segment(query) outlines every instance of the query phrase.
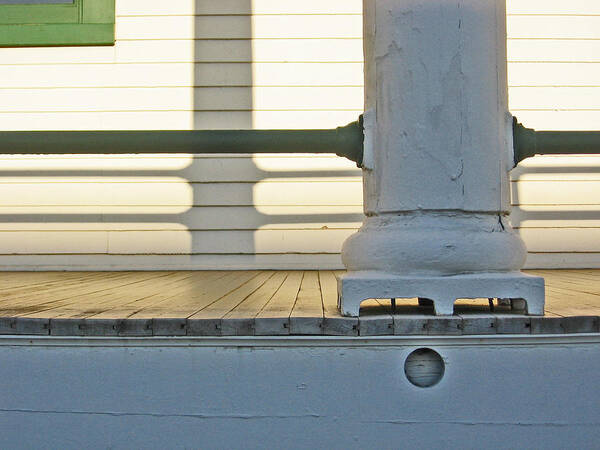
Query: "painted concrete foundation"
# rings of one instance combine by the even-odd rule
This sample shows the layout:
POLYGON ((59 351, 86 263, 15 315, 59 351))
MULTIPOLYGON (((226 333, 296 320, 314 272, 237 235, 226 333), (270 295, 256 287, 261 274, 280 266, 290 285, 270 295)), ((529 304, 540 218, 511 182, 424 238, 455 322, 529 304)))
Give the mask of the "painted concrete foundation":
MULTIPOLYGON (((446 276, 475 273, 482 277, 462 278, 464 296, 468 298, 491 273, 514 273, 523 267, 526 254, 525 244, 513 231, 509 222, 509 171, 512 167, 512 119, 508 112, 506 44, 506 2, 502 0, 364 0, 365 101, 364 211, 367 216, 361 229, 343 244, 342 259, 350 274, 339 281, 343 289, 341 303, 345 315, 358 315, 355 297, 346 299, 347 283, 358 286, 363 272, 377 273, 381 283, 393 283, 381 288, 400 292, 407 279, 427 276, 442 294, 432 297, 438 314, 448 314, 450 301, 443 291, 455 291, 446 276)), ((530 311, 539 311, 544 294, 541 278, 536 289, 516 292, 517 298, 529 296, 530 311)), ((501 297, 503 291, 490 289, 488 297, 501 297)), ((378 294, 365 289, 361 292, 368 298, 376 298, 378 294)), ((425 290, 415 289, 413 296, 428 297, 425 290)))
POLYGON ((526 448, 596 448, 600 438, 600 395, 595 374, 600 373, 600 335, 560 337, 386 338, 356 339, 295 338, 161 339, 0 338, 0 448, 318 448, 339 449, 362 448, 475 448, 479 449, 526 448), (419 388, 409 382, 404 373, 404 361, 417 348, 431 348, 441 355, 445 364, 443 379, 431 388, 419 388))
POLYGON ((452 315, 455 301, 460 298, 491 298, 495 297, 511 299, 527 299, 524 305, 518 305, 530 315, 544 315, 544 282, 543 278, 523 274, 519 272, 507 273, 491 273, 456 275, 441 277, 391 275, 380 272, 353 272, 342 277, 338 281, 338 290, 340 301, 341 315, 358 317, 361 301, 370 298, 410 298, 419 297, 434 300, 435 315, 452 315))

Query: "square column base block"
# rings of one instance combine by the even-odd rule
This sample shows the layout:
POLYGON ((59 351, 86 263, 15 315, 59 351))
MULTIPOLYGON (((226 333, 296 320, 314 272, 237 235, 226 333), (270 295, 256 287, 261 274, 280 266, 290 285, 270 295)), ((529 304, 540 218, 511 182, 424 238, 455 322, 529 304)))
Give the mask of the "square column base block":
POLYGON ((439 316, 452 315, 454 303, 458 298, 497 298, 525 301, 528 315, 544 315, 545 291, 544 278, 524 274, 520 272, 498 273, 481 273, 444 276, 403 276, 381 272, 367 271, 364 272, 351 272, 338 276, 338 306, 343 316, 358 317, 361 303, 367 299, 378 298, 384 299, 393 298, 427 298, 433 301, 435 314, 439 316))

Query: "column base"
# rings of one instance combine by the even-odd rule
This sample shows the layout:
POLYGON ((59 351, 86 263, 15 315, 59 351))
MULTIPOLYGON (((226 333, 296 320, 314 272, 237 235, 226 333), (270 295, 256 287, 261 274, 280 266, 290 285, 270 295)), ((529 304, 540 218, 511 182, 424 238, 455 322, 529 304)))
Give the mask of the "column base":
POLYGON ((404 276, 376 271, 357 271, 338 276, 338 306, 343 316, 358 317, 361 302, 373 298, 412 298, 419 297, 433 300, 435 314, 439 316, 452 315, 454 303, 458 298, 498 298, 523 300, 526 304, 526 314, 531 315, 544 315, 545 292, 544 279, 519 272, 466 274, 446 276, 404 276))

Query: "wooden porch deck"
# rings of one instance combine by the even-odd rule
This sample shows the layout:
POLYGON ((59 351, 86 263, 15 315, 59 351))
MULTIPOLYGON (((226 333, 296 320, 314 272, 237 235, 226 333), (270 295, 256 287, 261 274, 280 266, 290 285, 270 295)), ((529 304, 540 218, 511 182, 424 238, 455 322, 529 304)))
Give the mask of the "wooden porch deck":
POLYGON ((337 289, 334 271, 187 271, 163 272, 0 272, 0 334, 76 336, 240 336, 324 335, 349 336, 403 335, 551 334, 599 332, 600 300, 600 270, 538 270, 527 272, 546 277, 546 313, 544 317, 527 317, 511 311, 509 307, 496 305, 492 313, 487 299, 456 301, 454 317, 434 317, 432 309, 418 306, 416 300, 399 300, 394 314, 388 300, 370 300, 362 305, 360 319, 341 317, 336 306, 337 289))

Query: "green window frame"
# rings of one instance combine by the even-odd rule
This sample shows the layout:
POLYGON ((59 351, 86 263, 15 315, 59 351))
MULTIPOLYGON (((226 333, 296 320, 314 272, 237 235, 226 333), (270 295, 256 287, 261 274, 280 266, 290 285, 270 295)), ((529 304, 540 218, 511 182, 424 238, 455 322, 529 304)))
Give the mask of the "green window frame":
POLYGON ((69 46, 114 45, 115 11, 115 0, 73 0, 73 3, 15 4, 0 4, 0 47, 55 46, 69 46))

